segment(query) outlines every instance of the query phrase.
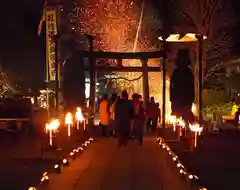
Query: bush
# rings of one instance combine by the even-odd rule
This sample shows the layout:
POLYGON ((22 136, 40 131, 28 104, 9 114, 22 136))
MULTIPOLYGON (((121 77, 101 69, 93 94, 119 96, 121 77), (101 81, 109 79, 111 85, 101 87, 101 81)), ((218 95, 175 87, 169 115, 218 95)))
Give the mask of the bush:
POLYGON ((204 120, 208 120, 212 119, 213 113, 217 113, 215 114, 219 116, 226 115, 231 115, 232 108, 232 104, 231 102, 228 102, 224 103, 216 103, 205 107, 203 111, 204 120))

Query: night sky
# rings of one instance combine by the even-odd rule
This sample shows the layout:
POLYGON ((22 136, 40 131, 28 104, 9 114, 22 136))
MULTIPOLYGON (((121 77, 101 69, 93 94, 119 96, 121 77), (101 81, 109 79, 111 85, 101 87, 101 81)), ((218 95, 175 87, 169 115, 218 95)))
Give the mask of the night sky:
MULTIPOLYGON (((15 1, 14 4, 10 1, 3 1, 0 7, 0 20, 1 24, 0 47, 0 62, 3 69, 10 72, 14 73, 14 72, 26 77, 31 77, 32 80, 39 80, 43 79, 44 52, 44 36, 38 37, 37 32, 38 23, 41 17, 44 0, 21 0, 19 1, 15 1)), ((235 47, 234 48, 235 55, 240 51, 240 40, 239 29, 238 25, 240 24, 239 19, 237 19, 236 26, 234 32, 235 47)), ((238 0, 232 0, 234 4, 234 9, 236 16, 240 14, 240 3, 238 3, 238 0)))
POLYGON ((233 51, 236 55, 237 57, 240 53, 240 34, 239 36, 240 28, 240 4, 239 0, 232 0, 233 4, 233 9, 235 13, 236 24, 235 25, 233 33, 233 37, 235 42, 233 51))
POLYGON ((43 66, 44 56, 43 52, 44 48, 44 41, 43 37, 37 37, 37 31, 38 23, 42 13, 43 0, 23 0, 14 2, 10 1, 4 1, 1 3, 0 10, 1 33, 0 38, 0 62, 2 67, 4 71, 9 72, 15 75, 19 75, 26 78, 31 78, 32 81, 36 81, 42 79, 43 75, 43 66))

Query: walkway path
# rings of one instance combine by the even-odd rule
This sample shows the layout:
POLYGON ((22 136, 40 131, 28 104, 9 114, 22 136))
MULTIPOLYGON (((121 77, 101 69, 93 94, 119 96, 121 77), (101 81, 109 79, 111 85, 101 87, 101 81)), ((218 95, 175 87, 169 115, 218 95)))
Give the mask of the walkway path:
POLYGON ((99 139, 88 147, 81 156, 74 161, 69 167, 65 169, 62 174, 55 174, 51 176, 49 185, 44 188, 47 190, 62 190, 60 189, 69 190, 189 190, 188 185, 181 179, 178 171, 171 161, 169 156, 160 148, 153 137, 145 137, 144 147, 140 148, 137 146, 135 141, 130 141, 127 146, 118 148, 116 139, 99 139))

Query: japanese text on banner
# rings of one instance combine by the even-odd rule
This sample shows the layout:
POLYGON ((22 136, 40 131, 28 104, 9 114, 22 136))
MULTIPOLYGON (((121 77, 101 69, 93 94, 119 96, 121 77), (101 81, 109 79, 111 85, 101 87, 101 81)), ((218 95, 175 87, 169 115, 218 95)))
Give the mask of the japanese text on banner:
POLYGON ((54 81, 56 78, 56 43, 54 38, 57 33, 57 19, 56 10, 47 10, 46 13, 46 36, 47 54, 47 61, 46 59, 47 67, 47 79, 50 81, 54 81))

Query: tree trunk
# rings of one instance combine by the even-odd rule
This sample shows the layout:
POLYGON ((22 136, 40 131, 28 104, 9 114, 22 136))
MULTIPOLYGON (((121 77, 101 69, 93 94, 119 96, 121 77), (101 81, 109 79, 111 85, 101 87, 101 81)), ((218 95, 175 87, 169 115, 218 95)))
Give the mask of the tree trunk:
POLYGON ((196 61, 193 66, 194 78, 194 85, 195 99, 194 103, 196 108, 196 115, 194 116, 198 116, 199 104, 197 103, 199 103, 198 99, 199 101, 199 96, 198 81, 198 65, 196 61))

